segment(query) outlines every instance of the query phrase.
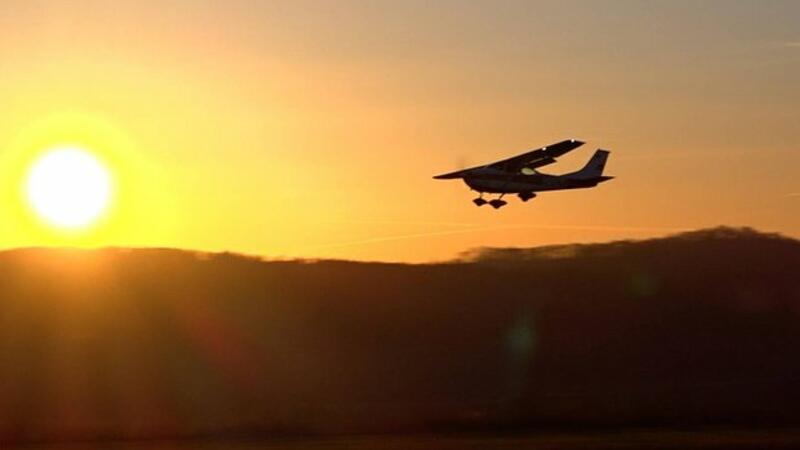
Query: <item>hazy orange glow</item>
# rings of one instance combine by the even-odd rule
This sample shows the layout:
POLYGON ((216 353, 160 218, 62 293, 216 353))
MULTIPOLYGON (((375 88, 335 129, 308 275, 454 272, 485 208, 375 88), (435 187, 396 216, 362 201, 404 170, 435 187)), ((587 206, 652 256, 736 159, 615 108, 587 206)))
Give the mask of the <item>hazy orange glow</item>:
POLYGON ((797 168, 800 164, 800 139, 796 130, 800 67, 795 2, 777 2, 770 8, 744 2, 724 8, 690 8, 684 4, 636 5, 612 8, 602 2, 574 5, 503 2, 498 5, 345 2, 273 5, 243 0, 227 2, 33 2, 5 1, 0 30, 0 94, 0 246, 161 246, 234 251, 277 257, 324 257, 416 261, 447 258, 476 246, 528 246, 552 243, 647 237, 684 229, 729 224, 800 235, 797 168), (567 138, 585 139, 589 144, 550 169, 556 173, 580 167, 596 146, 613 150, 607 171, 618 178, 594 190, 546 194, 523 206, 514 202, 500 213, 473 207, 466 186, 430 180, 431 175, 495 159, 567 138), (113 173, 114 198, 98 223, 70 234, 43 223, 25 202, 25 178, 32 164, 47 150, 66 143, 91 150, 113 173), (679 33, 658 32, 667 24, 679 33))

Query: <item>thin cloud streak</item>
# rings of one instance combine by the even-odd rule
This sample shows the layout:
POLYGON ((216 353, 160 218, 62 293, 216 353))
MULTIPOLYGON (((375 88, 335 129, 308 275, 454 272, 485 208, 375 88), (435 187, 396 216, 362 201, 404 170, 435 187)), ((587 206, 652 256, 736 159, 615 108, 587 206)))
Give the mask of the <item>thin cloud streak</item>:
POLYGON ((610 232, 680 232, 687 231, 691 228, 661 227, 594 226, 576 225, 540 225, 518 224, 510 224, 506 225, 499 225, 433 232, 415 233, 385 236, 349 241, 332 243, 315 246, 308 250, 317 250, 365 245, 395 241, 417 239, 450 235, 468 233, 494 231, 502 230, 519 229, 564 230, 610 232))
POLYGON ((800 192, 794 192, 796 193, 791 193, 787 194, 787 197, 800 197, 800 192))
POLYGON ((640 155, 618 155, 615 159, 620 161, 635 160, 668 159, 701 158, 741 156, 746 156, 756 153, 763 154, 763 151, 755 150, 739 150, 737 151, 698 151, 694 152, 690 151, 682 151, 644 154, 640 155))
POLYGON ((414 233, 409 234, 393 235, 349 241, 324 244, 313 247, 312 250, 347 247, 394 241, 423 238, 474 232, 499 230, 506 227, 493 226, 489 227, 481 227, 464 229, 448 230, 436 232, 414 233))
POLYGON ((461 227, 477 227, 481 224, 463 222, 435 221, 409 221, 403 220, 399 221, 395 220, 373 220, 367 219, 363 220, 355 219, 349 219, 347 220, 323 220, 318 223, 341 224, 364 225, 402 225, 413 226, 417 225, 426 226, 438 226, 461 227))

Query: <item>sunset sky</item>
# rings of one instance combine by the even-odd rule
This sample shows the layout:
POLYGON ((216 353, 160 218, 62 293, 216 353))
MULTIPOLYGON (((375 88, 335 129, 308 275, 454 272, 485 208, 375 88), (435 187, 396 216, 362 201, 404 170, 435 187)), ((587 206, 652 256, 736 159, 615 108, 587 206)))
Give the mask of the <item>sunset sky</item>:
POLYGON ((479 246, 522 246, 649 237, 716 225, 751 226, 800 238, 800 1, 560 1, 556 2, 358 1, 106 1, 4 0, 0 12, 0 248, 39 246, 152 246, 240 252, 269 257, 310 257, 397 261, 443 260, 479 246), (618 178, 595 189, 543 194, 525 205, 513 198, 502 211, 474 207, 470 191, 460 182, 431 180, 433 175, 499 159, 570 137, 588 143, 543 172, 560 173, 580 168, 598 146, 613 151, 606 172, 618 178), (108 167, 115 189, 110 207, 100 221, 85 229, 68 231, 43 223, 26 203, 23 185, 33 162, 50 148, 74 144, 91 152, 108 167))

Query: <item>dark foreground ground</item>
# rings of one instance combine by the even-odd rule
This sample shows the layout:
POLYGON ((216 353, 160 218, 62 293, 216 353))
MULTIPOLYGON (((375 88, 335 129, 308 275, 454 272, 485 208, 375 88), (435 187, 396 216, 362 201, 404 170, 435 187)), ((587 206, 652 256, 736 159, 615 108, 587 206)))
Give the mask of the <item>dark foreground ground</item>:
MULTIPOLYGON (((235 255, 152 249, 114 249, 86 251, 35 249, 0 252, 0 450, 22 443, 175 439, 193 437, 395 435, 556 430, 669 429, 800 429, 800 276, 800 241, 745 229, 719 228, 646 241, 520 249, 484 249, 447 263, 415 265, 324 261, 267 261, 235 255)), ((584 448, 729 448, 800 447, 795 431, 736 433, 637 433, 540 435, 523 439, 451 438, 377 438, 233 444, 140 445, 126 448, 377 448, 521 448, 584 448)))
POLYGON ((294 438, 257 441, 200 441, 138 442, 114 444, 106 443, 33 446, 15 447, 10 450, 35 449, 62 450, 249 450, 271 449, 280 450, 288 449, 419 450, 462 450, 507 449, 565 450, 580 449, 800 449, 800 427, 763 430, 737 430, 717 429, 695 430, 647 430, 556 433, 504 436, 474 435, 435 435, 336 437, 309 439, 294 438))

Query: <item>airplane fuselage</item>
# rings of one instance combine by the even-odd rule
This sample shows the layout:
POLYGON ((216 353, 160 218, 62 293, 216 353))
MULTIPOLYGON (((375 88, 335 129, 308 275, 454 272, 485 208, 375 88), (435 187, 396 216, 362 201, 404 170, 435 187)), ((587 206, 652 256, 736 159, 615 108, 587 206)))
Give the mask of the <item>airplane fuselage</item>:
POLYGON ((486 169, 464 176, 463 180, 472 190, 483 193, 498 193, 502 194, 536 192, 571 189, 576 189, 593 187, 612 178, 602 176, 587 178, 576 178, 538 173, 532 174, 509 174, 503 171, 490 169, 486 169))

